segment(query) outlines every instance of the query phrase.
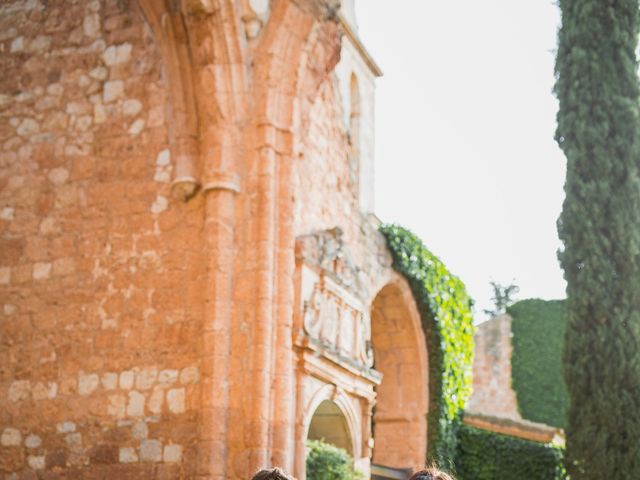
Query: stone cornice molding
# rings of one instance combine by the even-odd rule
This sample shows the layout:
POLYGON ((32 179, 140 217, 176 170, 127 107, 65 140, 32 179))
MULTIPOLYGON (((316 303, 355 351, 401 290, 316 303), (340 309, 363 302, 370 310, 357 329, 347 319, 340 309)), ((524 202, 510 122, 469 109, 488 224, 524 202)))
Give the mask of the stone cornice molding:
POLYGON ((380 77, 384 74, 382 71, 366 48, 353 28, 341 13, 339 19, 340 25, 345 34, 354 46, 367 66, 375 77, 380 77))
POLYGON ((467 425, 501 434, 543 443, 549 443, 553 442, 559 444, 564 444, 564 433, 561 429, 543 424, 524 420, 520 420, 483 415, 478 413, 464 412, 463 421, 467 425))

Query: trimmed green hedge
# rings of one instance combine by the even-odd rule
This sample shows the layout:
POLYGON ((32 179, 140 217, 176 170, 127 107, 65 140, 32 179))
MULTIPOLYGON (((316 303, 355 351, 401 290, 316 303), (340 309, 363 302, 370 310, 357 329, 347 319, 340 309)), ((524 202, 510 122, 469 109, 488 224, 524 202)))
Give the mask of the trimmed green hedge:
POLYGON ((400 226, 387 224, 380 227, 380 231, 385 236, 393 258, 393 268, 405 276, 411 288, 419 310, 428 351, 429 377, 428 450, 426 459, 436 461, 445 467, 453 465, 457 449, 457 431, 464 406, 471 392, 474 326, 471 308, 472 302, 462 281, 450 273, 444 264, 430 252, 416 235, 400 226))
POLYGON ((564 428, 569 399, 563 376, 562 354, 564 343, 566 320, 566 305, 564 300, 547 301, 536 299, 530 299, 518 302, 507 309, 512 318, 512 343, 513 347, 512 358, 512 386, 516 393, 519 410, 524 419, 564 428))
POLYGON ((307 480, 364 480, 364 476, 360 472, 355 470, 351 456, 343 449, 319 440, 307 440, 306 475, 307 480))
POLYGON ((550 444, 545 444, 503 435, 479 429, 463 424, 459 429, 458 456, 456 466, 458 480, 568 480, 563 464, 563 448, 550 444))

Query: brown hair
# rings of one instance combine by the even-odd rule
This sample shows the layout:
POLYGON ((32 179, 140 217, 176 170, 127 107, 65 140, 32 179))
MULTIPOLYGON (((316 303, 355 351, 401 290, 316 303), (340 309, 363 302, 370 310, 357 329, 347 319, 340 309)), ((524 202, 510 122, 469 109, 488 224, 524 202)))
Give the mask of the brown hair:
POLYGON ((292 480, 292 477, 289 476, 280 469, 278 468, 274 468, 268 470, 266 469, 258 471, 252 478, 251 480, 292 480))
POLYGON ((411 476, 409 480, 455 480, 450 475, 434 467, 430 467, 416 472, 411 476))

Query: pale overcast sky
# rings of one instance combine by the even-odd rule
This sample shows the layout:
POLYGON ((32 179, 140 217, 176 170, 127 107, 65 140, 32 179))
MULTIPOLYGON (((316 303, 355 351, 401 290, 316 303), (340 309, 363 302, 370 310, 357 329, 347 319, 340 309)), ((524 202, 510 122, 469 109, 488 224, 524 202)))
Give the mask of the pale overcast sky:
POLYGON ((507 283, 514 279, 521 289, 519 297, 564 298, 565 284, 555 254, 560 245, 555 228, 564 195, 565 159, 554 140, 557 101, 552 93, 554 54, 559 17, 558 7, 550 0, 393 0, 357 0, 359 35, 384 72, 377 84, 376 123, 376 211, 381 220, 397 222, 417 232, 431 249, 463 280, 476 303, 476 321, 484 319, 481 309, 491 307, 490 280, 507 283))

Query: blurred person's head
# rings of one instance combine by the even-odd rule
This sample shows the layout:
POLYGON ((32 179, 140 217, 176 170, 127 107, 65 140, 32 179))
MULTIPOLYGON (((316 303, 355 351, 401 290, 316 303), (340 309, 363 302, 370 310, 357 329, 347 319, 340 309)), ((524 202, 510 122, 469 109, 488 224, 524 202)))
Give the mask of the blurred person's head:
POLYGON ((271 469, 264 469, 259 471, 253 476, 251 480, 293 480, 291 477, 278 468, 271 469))
POLYGON ((454 480, 452 476, 434 467, 430 467, 416 472, 411 476, 409 480, 454 480))

